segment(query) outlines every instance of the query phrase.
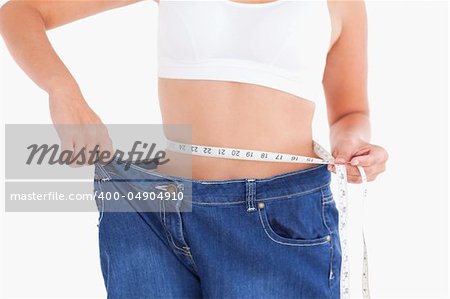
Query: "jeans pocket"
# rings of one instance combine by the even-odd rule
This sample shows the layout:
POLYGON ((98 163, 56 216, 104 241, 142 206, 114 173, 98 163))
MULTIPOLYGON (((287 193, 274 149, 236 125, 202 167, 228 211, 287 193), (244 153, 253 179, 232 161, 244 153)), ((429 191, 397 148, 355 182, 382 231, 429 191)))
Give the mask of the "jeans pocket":
POLYGON ((258 210, 261 224, 267 236, 273 241, 282 245, 305 246, 310 246, 324 244, 331 241, 330 229, 327 228, 323 214, 322 195, 321 190, 317 190, 306 194, 302 194, 284 198, 264 201, 258 204, 258 210))

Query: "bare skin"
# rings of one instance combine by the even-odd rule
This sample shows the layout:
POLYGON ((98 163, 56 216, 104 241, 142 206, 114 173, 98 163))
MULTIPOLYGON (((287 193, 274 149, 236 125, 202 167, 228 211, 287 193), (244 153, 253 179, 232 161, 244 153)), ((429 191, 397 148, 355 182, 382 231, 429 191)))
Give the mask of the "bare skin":
MULTIPOLYGON (((317 157, 312 148, 312 120, 314 113, 314 103, 281 91, 253 84, 207 80, 158 79, 158 84, 163 124, 192 124, 192 143, 206 145, 256 149, 317 157)), ((323 84, 326 97, 332 154, 339 163, 354 162, 356 157, 365 169, 369 181, 374 180, 378 174, 384 171, 388 154, 382 147, 370 143, 370 127, 367 88, 367 28, 364 2, 360 1, 329 1, 328 5, 332 24, 332 33, 323 84)), ((19 65, 35 83, 48 92, 52 119, 55 124, 101 124, 101 120, 89 106, 76 81, 54 51, 46 36, 47 30, 108 10, 135 3, 140 0, 106 1, 41 1, 11 0, 0 11, 0 31, 12 55, 19 65)), ((315 164, 275 163, 221 159, 192 156, 192 178, 200 180, 215 180, 247 177, 260 178, 315 166, 315 164)), ((111 149, 111 143, 104 129, 100 128, 97 132, 87 134, 75 133, 64 137, 63 143, 66 148, 93 147, 98 144, 104 149, 111 149)), ((186 159, 169 150, 168 155, 172 162, 158 167, 162 173, 175 174, 174 165, 186 159)), ((361 183, 357 167, 347 164, 349 182, 361 183)), ((254 5, 272 1, 234 1, 254 5)), ((175 173, 182 176, 191 176, 190 169, 188 173, 175 173)))

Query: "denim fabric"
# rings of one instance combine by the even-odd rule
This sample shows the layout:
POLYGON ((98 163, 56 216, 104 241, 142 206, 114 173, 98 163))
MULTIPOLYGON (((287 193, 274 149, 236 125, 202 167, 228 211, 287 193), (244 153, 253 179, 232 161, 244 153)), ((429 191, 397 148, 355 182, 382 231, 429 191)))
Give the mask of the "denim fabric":
POLYGON ((338 229, 338 210, 330 188, 331 174, 325 164, 261 179, 248 178, 225 180, 203 181, 159 174, 156 170, 148 170, 135 165, 126 171, 123 165, 114 161, 106 165, 96 164, 96 179, 94 183, 96 192, 126 192, 123 183, 119 186, 115 181, 139 178, 124 184, 131 189, 152 190, 158 183, 178 188, 185 183, 190 183, 192 195, 183 199, 183 205, 187 202, 192 205, 192 212, 173 211, 168 213, 163 207, 157 212, 107 212, 108 201, 96 199, 99 210, 99 238, 101 267, 109 298, 277 298, 297 298, 304 299, 339 298, 340 282, 341 250, 338 229))

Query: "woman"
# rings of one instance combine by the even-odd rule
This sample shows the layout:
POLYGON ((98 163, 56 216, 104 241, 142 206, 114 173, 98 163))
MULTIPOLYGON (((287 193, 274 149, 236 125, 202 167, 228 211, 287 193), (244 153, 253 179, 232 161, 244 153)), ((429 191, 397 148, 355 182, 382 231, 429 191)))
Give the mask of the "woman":
MULTIPOLYGON (((164 124, 191 124, 193 145, 262 151, 321 159, 314 145, 311 127, 318 87, 323 88, 326 98, 333 162, 329 166, 306 163, 278 163, 256 160, 198 156, 192 156, 192 172, 173 173, 185 155, 174 150, 166 151, 172 163, 158 166, 158 173, 136 166, 127 172, 119 165, 96 166, 96 174, 103 179, 137 177, 149 180, 162 177, 166 181, 165 190, 178 190, 179 183, 192 183, 192 213, 103 213, 103 202, 101 208, 100 242, 102 269, 109 298, 340 298, 341 251, 338 227, 338 213, 329 184, 336 165, 345 165, 348 182, 361 184, 362 178, 355 164, 362 168, 371 182, 384 170, 388 155, 382 147, 370 143, 370 128, 367 89, 367 67, 366 20, 364 2, 357 1, 160 1, 159 5, 159 94, 164 124)), ((100 125, 96 133, 74 132, 61 136, 63 148, 77 150, 99 147, 103 150, 113 149, 108 134, 100 119, 86 102, 76 81, 54 51, 46 36, 46 30, 107 10, 131 4, 138 0, 110 1, 18 1, 8 1, 1 9, 1 32, 12 55, 23 70, 43 89, 48 92, 53 124, 75 124, 100 125)), ((97 189, 114 191, 115 186, 97 182, 97 189)), ((189 142, 173 135, 175 147, 189 142)))

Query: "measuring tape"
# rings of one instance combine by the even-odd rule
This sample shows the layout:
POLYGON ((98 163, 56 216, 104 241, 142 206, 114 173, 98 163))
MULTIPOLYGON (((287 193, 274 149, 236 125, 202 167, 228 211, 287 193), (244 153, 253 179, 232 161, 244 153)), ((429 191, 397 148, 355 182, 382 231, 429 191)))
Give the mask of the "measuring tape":
MULTIPOLYGON (((338 197, 339 219, 339 230, 342 256, 340 290, 341 298, 346 299, 350 299, 349 280, 349 260, 348 256, 347 227, 348 200, 347 197, 347 174, 345 164, 335 164, 332 155, 319 144, 313 140, 313 147, 314 151, 320 158, 315 158, 281 153, 243 149, 210 146, 196 145, 176 142, 171 140, 167 140, 167 148, 173 151, 178 152, 201 156, 232 159, 274 162, 302 163, 325 164, 334 164, 336 168, 336 172, 338 180, 338 197)), ((368 256, 366 243, 364 233, 364 225, 362 225, 363 249, 362 276, 362 293, 364 299, 370 299, 368 269, 368 256)), ((362 185, 363 193, 362 200, 363 206, 367 196, 367 178, 364 170, 362 166, 356 165, 362 179, 362 185)))

